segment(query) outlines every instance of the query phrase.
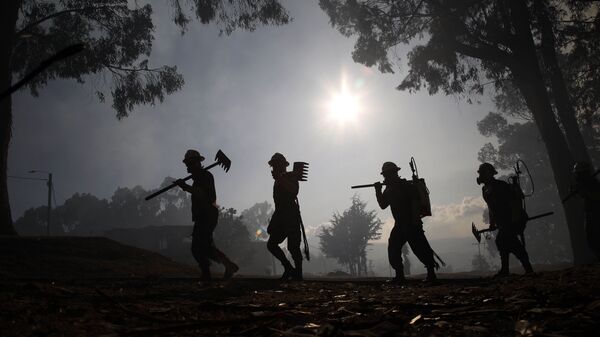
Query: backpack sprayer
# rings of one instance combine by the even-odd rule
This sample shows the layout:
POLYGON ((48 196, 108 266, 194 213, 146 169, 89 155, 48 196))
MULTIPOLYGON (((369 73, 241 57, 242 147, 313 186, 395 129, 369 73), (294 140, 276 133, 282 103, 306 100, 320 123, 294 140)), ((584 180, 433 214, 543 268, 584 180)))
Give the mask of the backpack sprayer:
MULTIPOLYGON (((523 246, 525 246, 525 241, 524 232, 527 222, 554 214, 553 211, 548 212, 529 217, 527 213, 525 198, 533 196, 535 191, 535 187, 532 176, 524 160, 518 159, 513 168, 515 173, 508 177, 507 181, 510 186, 512 194, 512 200, 511 210, 515 216, 512 217, 517 221, 513 224, 518 231, 523 246), (525 169, 532 187, 530 193, 526 194, 522 190, 520 177, 524 173, 520 170, 522 165, 525 169)), ((490 228, 479 230, 475 227, 474 223, 472 223, 472 232, 478 242, 481 242, 481 234, 495 230, 495 229, 490 228)))

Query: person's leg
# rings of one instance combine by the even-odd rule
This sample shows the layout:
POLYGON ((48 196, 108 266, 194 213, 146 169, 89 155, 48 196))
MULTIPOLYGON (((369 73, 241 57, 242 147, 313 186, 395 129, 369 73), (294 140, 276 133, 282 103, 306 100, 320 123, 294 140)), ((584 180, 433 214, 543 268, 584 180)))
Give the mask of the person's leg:
POLYGON ((202 276, 203 281, 211 281, 210 266, 210 262, 208 258, 208 251, 209 243, 205 237, 205 231, 203 231, 203 224, 196 222, 194 226, 192 237, 191 250, 194 258, 198 264, 201 270, 202 276))
POLYGON ((533 273, 533 269, 529 259, 528 253, 516 234, 512 234, 507 240, 507 244, 508 250, 514 254, 521 263, 524 269, 526 274, 530 274, 533 273))
POLYGON ((404 274, 402 256, 402 248, 406 241, 406 237, 402 231, 399 225, 394 225, 389 237, 388 242, 388 256, 389 262, 391 266, 395 271, 395 281, 404 281, 404 274))
POLYGON ((281 279, 287 279, 292 277, 294 269, 282 250, 279 246, 286 238, 284 232, 272 231, 270 234, 267 244, 267 248, 276 259, 280 261, 284 268, 284 272, 281 279))
POLYGON ((213 243, 210 256, 212 260, 216 261, 225 266, 224 279, 228 279, 232 277, 234 273, 235 273, 239 270, 239 266, 232 261, 221 251, 215 246, 213 241, 213 243))
POLYGON ((423 231, 422 227, 419 228, 414 228, 411 232, 411 234, 408 241, 412 251, 419 260, 425 265, 427 270, 427 274, 426 281, 434 281, 438 279, 435 273, 435 268, 436 264, 434 258, 433 251, 423 231))
POLYGON ((496 238, 496 245, 500 255, 501 261, 501 268, 496 275, 496 276, 500 277, 509 275, 509 249, 507 246, 507 233, 502 230, 498 230, 496 238))
POLYGON ((303 280, 302 271, 302 265, 303 259, 301 249, 301 234, 300 223, 290 226, 287 230, 287 248, 291 255, 294 262, 294 273, 292 278, 298 280, 303 280))

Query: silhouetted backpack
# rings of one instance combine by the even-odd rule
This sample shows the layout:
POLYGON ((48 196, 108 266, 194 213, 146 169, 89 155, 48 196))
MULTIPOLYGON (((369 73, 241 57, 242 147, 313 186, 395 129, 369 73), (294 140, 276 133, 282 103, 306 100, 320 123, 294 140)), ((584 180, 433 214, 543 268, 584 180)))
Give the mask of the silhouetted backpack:
POLYGON ((513 225, 517 233, 521 234, 524 233, 525 228, 529 218, 525 208, 524 195, 517 178, 511 176, 510 180, 511 196, 512 196, 511 205, 511 212, 514 220, 516 217, 516 221, 513 221, 513 225))
POLYGON ((417 169, 416 162, 412 156, 409 163, 412 173, 412 180, 410 181, 417 191, 419 195, 420 203, 420 216, 421 218, 432 215, 431 208, 431 204, 429 194, 430 193, 423 178, 419 178, 417 169))

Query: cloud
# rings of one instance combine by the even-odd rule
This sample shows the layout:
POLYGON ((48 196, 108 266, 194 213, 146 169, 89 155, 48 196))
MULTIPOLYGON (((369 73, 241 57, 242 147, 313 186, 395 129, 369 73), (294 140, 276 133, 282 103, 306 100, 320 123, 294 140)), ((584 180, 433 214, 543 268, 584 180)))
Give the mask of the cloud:
MULTIPOLYGON (((433 240, 450 238, 467 237, 471 235, 471 224, 473 221, 476 225, 482 223, 482 216, 483 212, 487 207, 482 197, 469 196, 464 198, 460 203, 454 203, 432 206, 432 216, 424 218, 424 225, 425 233, 428 239, 433 240)), ((384 219, 383 234, 380 241, 387 241, 395 220, 391 218, 384 219)))

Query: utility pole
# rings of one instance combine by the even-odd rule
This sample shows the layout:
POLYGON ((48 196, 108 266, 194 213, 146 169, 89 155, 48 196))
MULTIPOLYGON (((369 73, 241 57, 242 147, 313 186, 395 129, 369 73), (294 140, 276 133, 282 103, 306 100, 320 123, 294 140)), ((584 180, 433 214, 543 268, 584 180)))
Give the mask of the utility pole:
POLYGON ((50 236, 50 231, 51 211, 51 207, 52 185, 52 173, 48 173, 48 179, 47 184, 48 188, 47 207, 47 236, 50 236))
POLYGON ((47 204, 47 236, 50 236, 50 232, 51 212, 51 205, 53 186, 52 173, 47 171, 37 170, 32 170, 28 172, 31 173, 46 173, 48 174, 47 185, 48 189, 47 204))

